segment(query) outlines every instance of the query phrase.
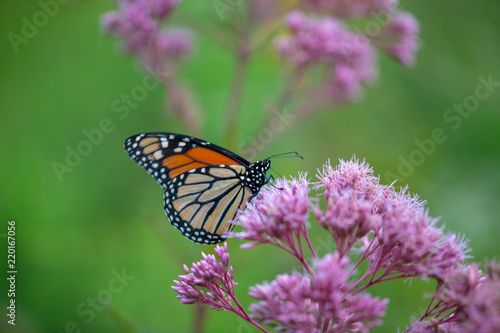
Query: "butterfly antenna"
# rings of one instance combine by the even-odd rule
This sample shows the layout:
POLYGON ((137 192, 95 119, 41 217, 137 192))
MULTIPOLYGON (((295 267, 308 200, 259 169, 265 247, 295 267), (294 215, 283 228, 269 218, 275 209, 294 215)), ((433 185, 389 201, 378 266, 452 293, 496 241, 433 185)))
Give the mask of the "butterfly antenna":
POLYGON ((298 152, 294 151, 291 152, 283 153, 272 155, 265 159, 268 160, 272 158, 276 158, 293 157, 298 157, 302 159, 304 159, 298 152))
MULTIPOLYGON (((282 153, 273 155, 265 159, 268 160, 269 160, 273 158, 295 157, 300 157, 298 158, 305 159, 295 151, 291 151, 293 152, 282 153)), ((273 182, 270 182, 271 178, 273 181, 275 180, 273 176, 271 175, 270 175, 267 182, 269 182, 271 185, 272 186, 276 188, 277 189, 282 190, 284 189, 276 186, 275 186, 273 182)), ((274 169, 272 167, 271 169, 281 177, 282 177, 282 175, 274 169)))

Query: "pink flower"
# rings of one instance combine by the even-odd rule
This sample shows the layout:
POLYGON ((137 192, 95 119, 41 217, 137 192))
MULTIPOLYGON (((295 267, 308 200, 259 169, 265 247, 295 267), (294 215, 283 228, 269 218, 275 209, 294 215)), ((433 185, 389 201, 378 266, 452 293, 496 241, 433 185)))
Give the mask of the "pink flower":
POLYGON ((486 275, 482 277, 481 272, 475 264, 457 267, 443 282, 438 284, 435 295, 425 314, 419 320, 415 319, 411 326, 404 333, 423 332, 433 332, 438 327, 444 332, 486 333, 500 332, 500 277, 499 266, 495 263, 490 263, 486 275))
POLYGON ((352 192, 353 197, 365 198, 373 200, 378 197, 379 185, 379 178, 373 175, 373 170, 364 160, 360 162, 359 160, 353 157, 350 161, 339 160, 339 164, 334 168, 329 161, 323 166, 317 177, 318 177, 320 181, 315 188, 319 189, 323 189, 326 197, 335 196, 346 191, 352 192))
POLYGON ((347 18, 368 17, 373 16, 381 12, 388 12, 393 10, 398 0, 337 0, 333 1, 329 0, 306 0, 305 2, 309 7, 339 18, 347 18))
POLYGON ((442 237, 432 255, 425 262, 423 266, 425 269, 427 275, 432 276, 440 280, 442 280, 454 273, 455 267, 464 261, 468 257, 467 254, 471 250, 468 246, 468 240, 463 237, 457 239, 456 235, 452 233, 442 236, 442 237))
POLYGON ((156 17, 160 19, 162 19, 167 16, 179 5, 182 0, 148 0, 149 9, 151 16, 156 17))
POLYGON ((407 277, 412 276, 444 278, 451 272, 454 267, 466 258, 467 242, 463 239, 458 240, 454 234, 443 235, 442 228, 435 227, 438 220, 429 216, 423 202, 419 198, 408 193, 406 187, 397 191, 391 186, 379 184, 379 179, 373 175, 373 171, 368 165, 353 158, 351 161, 341 161, 335 169, 328 162, 318 176, 320 181, 315 187, 323 191, 327 205, 324 211, 318 206, 314 207, 314 212, 320 224, 331 233, 337 245, 337 249, 341 255, 348 253, 355 244, 362 241, 363 252, 368 258, 377 269, 385 269, 385 275, 400 274, 407 277), (367 234, 372 234, 372 240, 363 239, 367 234))
POLYGON ((186 29, 182 29, 163 29, 159 31, 156 37, 156 43, 159 54, 161 58, 179 61, 185 59, 191 53, 193 44, 192 41, 191 31, 186 29))
MULTIPOLYGON (((462 310, 457 311, 457 316, 462 323, 464 332, 487 333, 500 332, 500 272, 498 264, 491 263, 483 283, 479 284, 475 291, 465 303, 462 310)), ((475 275, 472 275, 472 282, 474 282, 475 275)))
POLYGON ((287 14, 286 24, 292 35, 279 37, 275 42, 275 47, 281 56, 288 60, 291 64, 297 67, 306 67, 319 64, 324 66, 328 66, 325 79, 322 88, 330 98, 340 101, 351 100, 355 98, 359 92, 361 84, 370 82, 377 74, 374 51, 366 37, 347 30, 340 21, 332 17, 328 17, 320 19, 308 17, 302 12, 296 11, 287 14))
POLYGON ((479 286, 485 281, 481 271, 475 263, 471 265, 458 267, 443 281, 443 285, 440 289, 441 294, 437 295, 441 301, 452 303, 457 302, 465 305, 471 301, 472 296, 479 286))
POLYGON ((139 55, 144 63, 149 66, 156 69, 160 67, 166 61, 176 61, 183 60, 189 53, 192 47, 192 42, 190 34, 185 30, 172 30, 162 27, 162 21, 166 19, 179 3, 179 0, 118 0, 119 10, 108 13, 102 17, 101 22, 105 33, 122 40, 125 50, 130 53, 139 55))
POLYGON ((413 66, 415 59, 415 54, 418 49, 418 39, 419 27, 418 22, 412 14, 408 13, 398 13, 392 17, 388 24, 375 39, 380 43, 383 50, 390 55, 395 57, 407 66, 413 66))
POLYGON ((401 250, 401 259, 405 262, 418 262, 427 259, 437 246, 441 238, 441 230, 435 227, 436 220, 431 219, 423 209, 413 209, 408 206, 406 202, 398 202, 397 199, 385 202, 387 206, 382 208, 383 214, 381 229, 377 230, 377 236, 380 242, 386 246, 391 247, 399 247, 401 250))
POLYGON ((348 162, 342 161, 334 170, 329 162, 323 166, 323 170, 318 175, 320 181, 315 187, 323 191, 327 204, 325 213, 318 206, 313 209, 320 224, 331 233, 337 242, 353 236, 351 243, 362 237, 379 226, 381 224, 380 215, 376 214, 374 205, 377 198, 377 191, 381 188, 378 184, 378 179, 373 176, 373 171, 364 161, 360 163, 354 159, 348 162))
POLYGON ((104 15, 101 20, 104 32, 115 37, 123 39, 126 50, 131 53, 138 53, 148 46, 156 29, 157 23, 150 15, 148 3, 143 1, 123 1, 119 2, 120 10, 111 12, 104 15))
POLYGON ((340 257, 337 253, 325 255, 323 259, 317 261, 315 273, 311 280, 311 297, 318 305, 318 311, 326 318, 330 318, 335 322, 343 321, 347 314, 343 308, 344 297, 344 292, 347 291, 347 282, 349 275, 347 270, 349 261, 346 257, 340 257))
POLYGON ((241 232, 234 232, 229 234, 230 237, 253 241, 260 243, 268 243, 280 239, 284 239, 287 244, 286 238, 291 236, 293 240, 293 233, 303 229, 306 223, 308 214, 309 206, 308 191, 309 193, 308 183, 304 174, 293 180, 289 181, 282 179, 276 180, 274 184, 263 188, 258 196, 252 199, 247 208, 239 217, 238 222, 245 230, 241 232))
POLYGON ((211 254, 207 255, 202 252, 202 260, 193 264, 191 270, 184 264, 184 270, 187 274, 179 276, 179 281, 174 280, 175 286, 171 288, 180 294, 176 297, 184 304, 200 303, 209 304, 214 308, 219 308, 231 311, 233 310, 231 303, 235 300, 234 293, 234 288, 237 284, 233 279, 233 267, 228 268, 229 256, 227 249, 227 242, 220 246, 219 244, 215 249, 216 256, 211 254))
POLYGON ((318 305, 310 299, 310 279, 298 273, 293 273, 290 275, 284 274, 278 276, 270 283, 255 286, 250 288, 250 295, 260 302, 250 305, 249 309, 252 313, 252 318, 268 325, 275 326, 278 331, 283 330, 288 330, 296 332, 319 332, 316 330, 318 321, 317 314, 318 305))
POLYGON ((350 286, 347 280, 349 276, 347 258, 342 258, 337 254, 328 254, 322 259, 318 261, 313 276, 307 276, 297 273, 281 275, 269 284, 258 285, 250 289, 250 295, 260 301, 251 305, 250 309, 255 319, 276 327, 278 331, 303 332, 345 332, 349 331, 358 332, 368 332, 370 328, 381 324, 380 318, 384 316, 388 300, 376 299, 365 293, 354 295, 345 293, 350 286))

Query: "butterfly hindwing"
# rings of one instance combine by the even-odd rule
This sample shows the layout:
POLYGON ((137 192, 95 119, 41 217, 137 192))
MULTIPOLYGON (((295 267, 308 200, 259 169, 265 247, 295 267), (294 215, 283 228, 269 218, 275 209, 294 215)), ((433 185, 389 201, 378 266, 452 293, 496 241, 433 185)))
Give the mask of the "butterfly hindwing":
POLYGON ((220 236, 225 232, 232 230, 233 226, 231 222, 236 216, 239 209, 243 209, 252 193, 248 188, 242 185, 240 176, 247 170, 244 166, 218 165, 220 166, 205 167, 193 169, 174 178, 169 182, 164 194, 164 209, 172 224, 187 238, 197 243, 208 244, 214 244, 225 240, 220 236))

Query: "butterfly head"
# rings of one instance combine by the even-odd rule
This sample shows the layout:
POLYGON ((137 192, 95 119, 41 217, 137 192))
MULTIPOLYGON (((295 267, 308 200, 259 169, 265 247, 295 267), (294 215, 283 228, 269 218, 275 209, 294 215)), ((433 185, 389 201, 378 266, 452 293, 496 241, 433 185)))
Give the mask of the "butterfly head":
POLYGON ((253 193, 258 193, 262 186, 266 184, 268 180, 266 173, 270 168, 271 165, 270 160, 267 159, 262 161, 257 161, 251 164, 248 168, 245 175, 246 184, 253 193))

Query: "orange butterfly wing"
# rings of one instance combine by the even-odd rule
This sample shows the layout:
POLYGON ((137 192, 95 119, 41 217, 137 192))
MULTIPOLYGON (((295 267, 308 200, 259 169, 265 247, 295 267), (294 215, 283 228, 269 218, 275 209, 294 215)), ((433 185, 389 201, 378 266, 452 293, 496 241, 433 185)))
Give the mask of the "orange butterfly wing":
POLYGON ((133 136, 127 139, 125 143, 125 149, 132 159, 145 168, 157 181, 163 187, 169 180, 178 176, 190 170, 215 165, 241 165, 247 167, 251 164, 239 156, 223 148, 202 140, 178 134, 160 133, 146 133, 133 136))

